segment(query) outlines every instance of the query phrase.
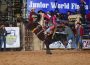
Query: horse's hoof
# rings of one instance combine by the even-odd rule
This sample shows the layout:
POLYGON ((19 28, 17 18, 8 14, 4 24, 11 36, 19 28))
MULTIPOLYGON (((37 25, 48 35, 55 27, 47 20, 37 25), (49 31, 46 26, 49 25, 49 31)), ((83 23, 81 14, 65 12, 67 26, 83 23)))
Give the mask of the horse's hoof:
POLYGON ((46 52, 46 54, 53 54, 50 52, 46 52))

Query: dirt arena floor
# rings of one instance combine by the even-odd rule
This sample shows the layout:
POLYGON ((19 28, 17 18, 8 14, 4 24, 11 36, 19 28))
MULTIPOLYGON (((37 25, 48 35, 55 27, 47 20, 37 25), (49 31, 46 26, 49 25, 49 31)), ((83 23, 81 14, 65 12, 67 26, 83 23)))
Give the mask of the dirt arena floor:
POLYGON ((45 50, 42 51, 14 51, 0 52, 0 65, 90 65, 90 50, 77 51, 75 50, 52 50, 52 53, 54 54, 50 55, 45 54, 45 50))

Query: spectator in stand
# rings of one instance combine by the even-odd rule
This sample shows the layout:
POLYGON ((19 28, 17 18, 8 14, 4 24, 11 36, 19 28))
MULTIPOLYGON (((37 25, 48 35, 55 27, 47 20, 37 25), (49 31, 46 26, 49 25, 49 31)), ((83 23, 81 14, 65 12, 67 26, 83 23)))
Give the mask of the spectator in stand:
POLYGON ((83 46, 82 39, 84 33, 84 29, 80 22, 77 22, 75 29, 76 29, 76 36, 75 34, 76 38, 76 42, 77 48, 78 50, 78 43, 80 45, 79 49, 82 49, 83 46))
POLYGON ((33 7, 30 12, 29 17, 28 17, 30 25, 32 22, 33 24, 33 16, 36 15, 35 10, 33 7))
POLYGON ((67 11, 65 19, 68 20, 68 16, 71 15, 71 11, 67 11))
POLYGON ((80 13, 82 17, 82 22, 86 22, 85 21, 86 9, 85 8, 86 2, 84 0, 80 0, 80 10, 79 8, 80 12, 80 13))
POLYGON ((64 20, 65 18, 64 19, 64 14, 62 12, 60 15, 60 20, 64 20))
POLYGON ((34 8, 31 9, 31 10, 28 18, 29 22, 26 26, 26 30, 28 28, 32 30, 34 30, 32 29, 38 25, 37 21, 38 23, 38 15, 36 13, 34 8))
POLYGON ((60 23, 60 13, 56 13, 56 21, 59 25, 60 23))
POLYGON ((68 25, 66 22, 64 26, 65 26, 65 32, 67 35, 67 40, 69 43, 70 39, 72 41, 71 46, 71 48, 76 48, 75 38, 74 34, 72 30, 68 25))
POLYGON ((87 21, 90 21, 90 10, 89 12, 86 16, 87 21))

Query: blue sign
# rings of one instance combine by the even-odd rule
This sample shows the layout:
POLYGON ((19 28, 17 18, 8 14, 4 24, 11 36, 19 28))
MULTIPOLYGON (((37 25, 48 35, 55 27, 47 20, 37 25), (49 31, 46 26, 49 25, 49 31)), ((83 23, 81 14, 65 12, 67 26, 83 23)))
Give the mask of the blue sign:
MULTIPOLYGON (((60 11, 58 12, 64 13, 68 11, 68 10, 73 11, 80 9, 79 8, 80 0, 27 0, 27 11, 29 12, 32 8, 36 8, 36 13, 39 9, 40 10, 46 11, 45 12, 53 10, 51 11, 54 11, 56 9, 60 11)), ((85 0, 86 4, 86 9, 88 12, 89 6, 89 0, 85 0)))

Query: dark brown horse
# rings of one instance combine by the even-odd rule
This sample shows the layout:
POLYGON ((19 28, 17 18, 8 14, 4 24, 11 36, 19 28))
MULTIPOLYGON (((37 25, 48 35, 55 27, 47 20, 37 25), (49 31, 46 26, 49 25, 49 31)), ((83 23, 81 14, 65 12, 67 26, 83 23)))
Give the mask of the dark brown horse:
POLYGON ((48 54, 52 54, 49 47, 50 44, 56 41, 61 41, 65 46, 66 44, 66 42, 64 42, 68 39, 66 39, 67 35, 65 34, 58 34, 52 35, 54 34, 46 35, 44 33, 44 29, 43 31, 42 26, 37 23, 31 23, 33 24, 28 24, 28 28, 32 31, 34 32, 32 33, 35 33, 39 39, 43 41, 43 42, 46 46, 46 53, 48 54))

